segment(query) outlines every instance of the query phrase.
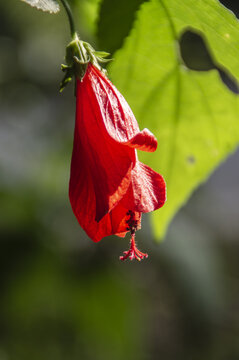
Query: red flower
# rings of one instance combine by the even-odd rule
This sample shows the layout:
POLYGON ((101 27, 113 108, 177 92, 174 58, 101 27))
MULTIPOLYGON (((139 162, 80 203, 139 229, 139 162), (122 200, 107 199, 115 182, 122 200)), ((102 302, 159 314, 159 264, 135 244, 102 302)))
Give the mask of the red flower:
POLYGON ((123 97, 104 74, 90 63, 82 81, 77 78, 76 101, 76 118, 69 190, 69 195, 73 211, 79 223, 93 241, 99 242, 103 237, 114 234, 123 238, 129 230, 131 234, 131 247, 120 259, 135 258, 139 260, 147 255, 140 252, 136 247, 134 237, 135 231, 140 228, 141 214, 155 210, 161 207, 165 201, 165 183, 162 177, 146 165, 137 160, 136 149, 152 152, 157 149, 157 140, 147 128, 140 132, 137 122, 129 106, 123 97))

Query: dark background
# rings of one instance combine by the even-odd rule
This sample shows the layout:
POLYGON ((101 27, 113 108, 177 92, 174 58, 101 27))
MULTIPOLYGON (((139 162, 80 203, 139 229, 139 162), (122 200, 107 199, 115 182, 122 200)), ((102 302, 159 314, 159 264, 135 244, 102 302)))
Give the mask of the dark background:
MULTIPOLYGON (((137 235, 140 250, 149 252, 149 258, 141 263, 134 262, 120 263, 117 257, 128 247, 128 239, 109 237, 96 244, 89 240, 77 223, 70 208, 68 197, 68 183, 73 133, 75 100, 73 94, 73 86, 69 86, 61 95, 58 91, 61 78, 60 65, 64 57, 65 47, 69 39, 67 22, 63 12, 55 16, 42 13, 17 0, 0 1, 0 245, 0 360, 52 360, 75 359, 94 360, 109 359, 146 360, 150 359, 179 360, 239 360, 239 265, 238 261, 239 243, 239 151, 230 157, 195 193, 174 219, 163 243, 158 244, 154 241, 148 217, 144 216, 142 229, 137 235)), ((94 1, 75 2, 80 32, 85 40, 92 42, 97 47, 96 29, 93 21, 95 16, 94 1)), ((238 1, 231 2, 232 9, 238 14, 238 1)), ((228 7, 229 1, 222 1, 228 7)))

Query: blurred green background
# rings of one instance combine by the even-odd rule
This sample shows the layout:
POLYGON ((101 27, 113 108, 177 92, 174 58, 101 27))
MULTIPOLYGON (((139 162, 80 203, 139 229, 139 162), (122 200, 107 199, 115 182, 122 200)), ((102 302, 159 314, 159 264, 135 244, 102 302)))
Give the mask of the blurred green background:
MULTIPOLYGON (((141 263, 134 262, 120 263, 117 258, 128 246, 128 239, 109 237, 96 244, 89 240, 78 224, 71 210, 68 198, 68 184, 73 135, 75 102, 73 86, 69 86, 61 95, 58 91, 62 76, 60 65, 64 60, 65 47, 70 40, 67 20, 63 11, 56 15, 42 13, 17 0, 0 1, 0 245, 0 360, 61 360, 65 359, 102 360, 194 359, 239 360, 239 265, 238 261, 239 243, 239 151, 230 157, 195 193, 173 221, 164 242, 158 245, 154 241, 148 217, 143 217, 142 229, 137 235, 140 250, 149 252, 149 258, 141 263)), ((98 1, 93 0, 74 1, 74 11, 81 37, 90 42, 97 48, 96 27, 98 1)))

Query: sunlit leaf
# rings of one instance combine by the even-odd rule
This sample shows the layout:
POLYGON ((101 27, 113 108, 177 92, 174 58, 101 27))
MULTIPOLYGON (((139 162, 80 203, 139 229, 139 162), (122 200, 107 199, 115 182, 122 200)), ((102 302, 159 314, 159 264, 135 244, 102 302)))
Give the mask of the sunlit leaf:
POLYGON ((239 98, 231 89, 230 79, 239 80, 239 68, 238 64, 239 52, 239 25, 236 17, 216 0, 186 0, 182 1, 172 0, 152 0, 142 5, 130 35, 126 40, 123 48, 114 55, 115 60, 110 67, 109 73, 116 85, 122 92, 131 106, 142 128, 147 127, 158 137, 159 149, 153 154, 139 154, 142 159, 165 177, 167 183, 168 195, 167 203, 164 207, 153 214, 153 222, 157 238, 163 237, 171 219, 197 186, 208 177, 213 170, 235 149, 239 142, 239 114, 238 110, 239 98), (180 52, 178 39, 188 28, 203 37, 214 63, 211 70, 205 71, 189 70, 183 62, 180 52), (228 84, 220 74, 221 68, 228 77, 228 84))
POLYGON ((38 9, 48 12, 52 13, 56 13, 59 12, 60 8, 58 2, 55 0, 20 0, 27 3, 33 7, 35 7, 38 9))

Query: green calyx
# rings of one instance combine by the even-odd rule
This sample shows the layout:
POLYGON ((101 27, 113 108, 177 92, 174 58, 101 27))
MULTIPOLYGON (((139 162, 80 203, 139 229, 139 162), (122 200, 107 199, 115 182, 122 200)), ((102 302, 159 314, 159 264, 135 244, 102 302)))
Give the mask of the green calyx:
POLYGON ((62 63, 61 68, 65 75, 60 85, 60 92, 62 92, 67 84, 71 81, 74 76, 81 80, 82 80, 85 74, 88 64, 91 63, 101 71, 106 73, 106 70, 101 67, 100 63, 106 63, 112 60, 110 59, 104 59, 111 54, 101 51, 95 51, 93 47, 88 43, 79 39, 76 33, 71 41, 66 48, 66 57, 65 55, 66 65, 62 63))

